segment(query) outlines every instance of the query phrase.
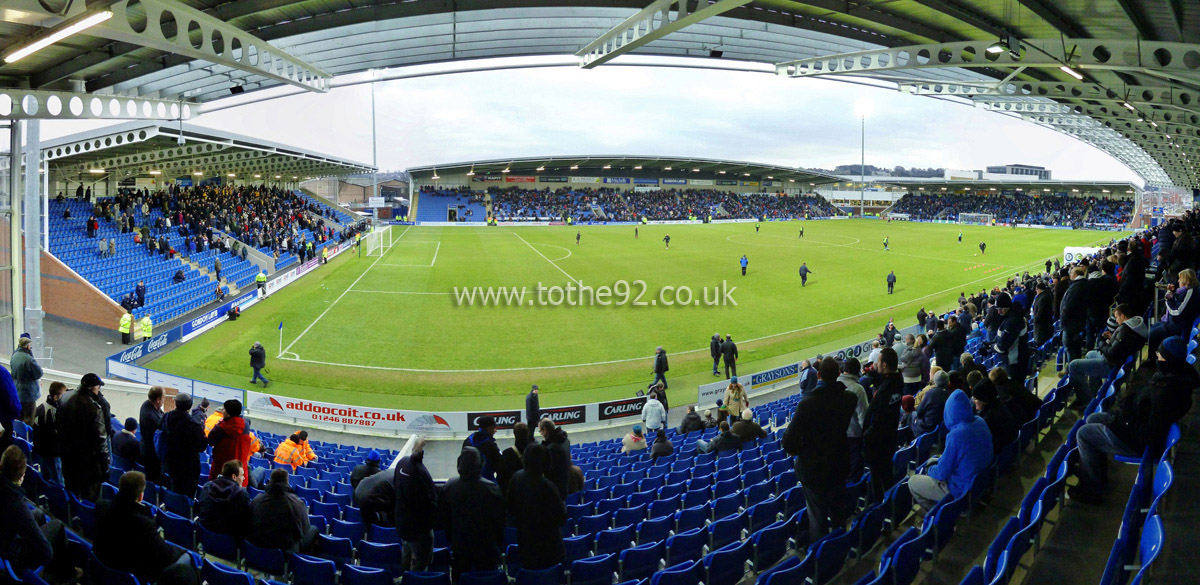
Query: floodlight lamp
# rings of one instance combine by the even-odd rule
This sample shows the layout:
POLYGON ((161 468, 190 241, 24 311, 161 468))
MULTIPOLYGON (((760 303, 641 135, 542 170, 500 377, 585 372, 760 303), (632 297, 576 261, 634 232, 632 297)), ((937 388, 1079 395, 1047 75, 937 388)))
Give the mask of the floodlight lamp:
POLYGON ((668 166, 663 168, 664 171, 671 171, 672 169, 672 167, 668 166))
POLYGON ((152 170, 148 172, 151 175, 161 175, 161 171, 159 170, 152 170))
POLYGON ((192 174, 195 176, 202 176, 203 173, 200 171, 194 171, 192 174))
POLYGON ((611 169, 611 165, 607 164, 605 165, 603 165, 602 169, 606 170, 611 169))
POLYGON ((440 176, 439 176, 435 174, 430 178, 435 181, 440 179, 440 176))
POLYGON ((997 54, 1005 52, 1007 49, 1000 41, 996 41, 986 48, 986 52, 992 54, 997 54))
POLYGON ((640 165, 638 165, 634 167, 634 170, 642 170, 643 167, 640 165))
POLYGON ((1061 65, 1059 69, 1064 72, 1080 81, 1084 79, 1083 75, 1076 71, 1068 65, 1064 64, 1065 65, 1061 65))
POLYGON ((572 165, 571 167, 570 165, 570 170, 578 170, 579 166, 577 165, 572 165))
POLYGON ((5 56, 3 62, 11 64, 60 41, 108 20, 112 18, 114 12, 106 10, 91 15, 78 22, 54 32, 5 56))
POLYGON ((723 175, 726 174, 726 171, 722 170, 720 171, 718 171, 718 173, 723 175))
POLYGON ((506 168, 499 171, 502 173, 508 173, 512 170, 508 168, 506 168))
POLYGON ((101 168, 96 168, 92 169, 89 169, 89 173, 96 174, 102 174, 106 172, 105 169, 101 168))
POLYGON ((228 175, 227 173, 227 177, 233 178, 237 176, 233 173, 229 173, 228 175))
POLYGON ((469 173, 466 173, 466 176, 474 176, 475 174, 472 167, 472 169, 467 172, 469 173))
POLYGON ((540 166, 535 169, 537 172, 541 172, 545 170, 545 168, 544 166, 540 166))
POLYGON ((254 174, 254 177, 257 178, 261 178, 261 174, 254 174))

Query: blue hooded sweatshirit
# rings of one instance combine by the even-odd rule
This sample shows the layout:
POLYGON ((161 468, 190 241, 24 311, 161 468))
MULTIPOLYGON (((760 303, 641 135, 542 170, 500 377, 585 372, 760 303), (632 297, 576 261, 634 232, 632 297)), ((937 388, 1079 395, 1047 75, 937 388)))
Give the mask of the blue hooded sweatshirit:
POLYGON ((993 457, 992 439, 986 422, 975 414, 970 400, 962 390, 955 390, 947 400, 944 410, 944 420, 949 431, 946 441, 946 447, 937 464, 928 470, 927 475, 932 478, 947 483, 953 497, 957 499, 968 492, 976 475, 986 469, 991 464, 993 457))

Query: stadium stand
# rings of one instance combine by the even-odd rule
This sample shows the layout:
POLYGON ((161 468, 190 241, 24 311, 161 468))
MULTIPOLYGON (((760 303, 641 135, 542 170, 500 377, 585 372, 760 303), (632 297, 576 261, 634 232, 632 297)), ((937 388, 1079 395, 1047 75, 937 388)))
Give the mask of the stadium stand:
POLYGON ((999 223, 1022 223, 1034 225, 1081 227, 1088 224, 1127 225, 1132 219, 1133 199, 1111 199, 1049 195, 1037 197, 1021 193, 1010 195, 931 195, 907 193, 893 207, 891 213, 907 214, 914 219, 927 220, 945 219, 956 220, 959 213, 991 213, 999 223))
POLYGON ((158 325, 190 313, 214 300, 217 285, 227 294, 251 285, 260 268, 238 252, 243 244, 252 246, 275 260, 275 271, 298 263, 301 257, 314 258, 332 241, 349 238, 351 228, 326 225, 325 217, 352 226, 352 217, 300 193, 263 187, 207 188, 153 192, 122 188, 115 197, 96 199, 68 199, 61 196, 50 202, 50 249, 56 257, 120 305, 142 282, 145 286, 145 302, 132 304, 135 319, 147 314, 158 325), (218 282, 214 265, 218 260, 223 266, 218 282), (183 276, 182 282, 175 282, 179 270, 183 276))
MULTIPOLYGON (((489 570, 460 576, 467 583, 538 583, 707 583, 832 583, 886 542, 875 566, 857 583, 905 585, 938 563, 939 553, 955 540, 956 526, 988 499, 999 481, 1057 427, 1068 428, 1065 442, 1053 450, 1041 478, 1023 496, 1018 512, 995 533, 984 562, 967 573, 962 583, 1005 584, 1039 555, 1039 534, 1052 516, 1060 518, 1076 487, 1067 488, 1089 443, 1080 432, 1100 419, 1067 415, 1068 400, 1083 381, 1066 375, 1019 420, 1020 432, 1010 445, 998 445, 990 466, 969 478, 969 490, 947 496, 922 513, 914 509, 909 480, 930 469, 932 453, 951 441, 945 424, 897 444, 892 467, 898 474, 883 493, 871 493, 868 474, 846 478, 848 522, 821 536, 807 533, 806 497, 783 439, 804 394, 798 392, 755 407, 751 419, 768 432, 764 438, 747 440, 737 448, 709 451, 696 442, 715 438, 718 429, 708 428, 684 434, 674 429, 663 431, 674 446, 672 454, 652 459, 649 449, 622 454, 620 437, 570 446, 570 461, 582 471, 582 488, 567 495, 562 557, 550 568, 522 568, 518 531, 504 530, 504 557, 489 570)), ((258 578, 301 585, 340 578, 343 583, 447 583, 454 559, 444 525, 434 532, 431 564, 409 572, 399 561, 400 534, 389 526, 371 525, 351 494, 350 475, 367 457, 369 449, 311 441, 314 458, 291 473, 291 491, 304 503, 320 544, 309 555, 262 548, 208 531, 193 520, 195 494, 175 494, 162 485, 148 484, 145 501, 167 540, 192 553, 186 558, 213 583, 255 583, 258 578)), ((1177 422, 1184 412, 1173 412, 1160 440, 1149 436, 1143 455, 1118 459, 1138 466, 1137 480, 1129 494, 1111 494, 1128 500, 1101 584, 1143 583, 1171 534, 1164 533, 1165 496, 1171 492, 1183 428, 1177 422)), ((93 549, 98 507, 64 488, 45 465, 33 465, 23 478, 27 496, 72 526, 68 534, 70 559, 100 585, 139 583, 135 576, 103 566, 93 549)), ((1044 363, 1066 367, 1068 329, 1055 326, 1040 344, 1032 330, 1018 345, 1028 344, 1029 377, 1013 387, 995 373, 1009 370, 1004 326, 995 326, 982 310, 974 321, 980 325, 964 343, 972 359, 1002 387, 1013 412, 1023 412, 1018 395, 1036 395, 1044 363)), ((1117 401, 1162 399, 1134 372, 1141 351, 1111 370, 1083 410, 1084 416, 1118 412, 1117 401)), ((969 303, 1026 314, 1033 299, 1022 294, 1036 278, 1060 278, 1057 274, 1014 279, 1002 290, 984 291, 969 303)), ((1163 351, 1174 352, 1187 345, 1186 368, 1192 368, 1200 335, 1200 320, 1193 317, 1163 351)), ((250 459, 250 497, 259 496, 266 471, 293 468, 257 454, 250 459)), ((14 447, 29 457, 37 447, 37 431, 16 420, 11 424, 14 447)), ((141 467, 115 457, 99 500, 112 499, 123 472, 141 467)), ((1126 268, 1132 240, 1150 237, 1143 233, 1102 250, 1126 268)), ((40 583, 36 568, 14 567, 8 557, 5 566, 14 582, 40 583)), ((286 440, 282 435, 257 432, 266 453, 286 440)), ((955 312, 947 312, 923 324, 936 336, 955 312)), ((1159 233, 1167 267, 1180 260, 1190 268, 1196 257, 1174 258, 1159 233)), ((872 395, 880 379, 869 367, 860 380, 872 395)), ((1185 225, 1194 230, 1196 217, 1162 226, 1163 234, 1185 225)), ((212 450, 201 454, 201 478, 207 478, 212 450)), ((1122 417, 1142 417, 1121 406, 1122 417)), ((1163 418, 1132 423, 1163 425, 1163 418)), ((384 462, 400 454, 384 450, 384 462)))

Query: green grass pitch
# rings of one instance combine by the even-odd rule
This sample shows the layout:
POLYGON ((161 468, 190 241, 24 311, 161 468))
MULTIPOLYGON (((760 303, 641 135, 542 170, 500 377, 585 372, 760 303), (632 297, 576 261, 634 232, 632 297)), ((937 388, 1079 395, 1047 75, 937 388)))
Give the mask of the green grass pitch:
MULTIPOLYGON (((322 401, 423 410, 455 410, 515 407, 532 382, 541 385, 544 406, 627 397, 650 382, 653 350, 660 344, 668 351, 673 405, 691 401, 697 384, 713 380, 707 342, 714 332, 733 335, 741 354, 739 372, 746 374, 871 336, 892 316, 902 326, 914 322, 918 307, 941 311, 953 307, 960 292, 988 287, 1024 270, 1039 271, 1066 246, 1105 244, 1115 233, 854 220, 763 222, 757 234, 753 223, 639 226, 636 240, 633 226, 478 228, 393 227, 394 245, 382 258, 347 253, 262 302, 236 322, 223 325, 153 361, 151 368, 235 387, 250 388, 247 350, 256 339, 267 347, 271 392, 322 401), (595 288, 645 281, 644 305, 618 304, 618 287, 609 306, 458 306, 454 287, 563 287, 573 281, 595 288), (694 302, 688 306, 652 304, 665 286, 691 288, 694 302), (797 271, 802 261, 814 272, 803 289, 797 271), (898 279, 894 295, 887 295, 885 277, 893 269, 898 279), (748 275, 742 277, 738 261, 743 254, 749 259, 748 275), (728 296, 702 292, 724 286, 728 296), (987 254, 979 255, 979 241, 987 242, 987 254), (665 249, 663 236, 671 235, 670 250, 665 249), (704 299, 726 301, 709 307, 704 299), (277 326, 283 321, 282 344, 277 326), (882 249, 887 236, 891 251, 882 249)), ((630 284, 630 301, 642 290, 640 284, 630 284)))

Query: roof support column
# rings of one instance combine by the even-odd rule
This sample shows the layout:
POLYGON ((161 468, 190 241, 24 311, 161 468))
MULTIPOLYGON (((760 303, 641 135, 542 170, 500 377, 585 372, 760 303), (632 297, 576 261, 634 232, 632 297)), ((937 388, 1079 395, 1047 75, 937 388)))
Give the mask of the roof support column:
POLYGON ((6 316, 8 321, 8 332, 3 331, 4 325, 0 324, 0 338, 7 338, 8 344, 0 347, 0 352, 10 351, 15 347, 20 334, 20 325, 23 321, 22 286, 19 251, 22 247, 20 203, 22 179, 21 175, 22 155, 22 141, 26 123, 21 120, 13 120, 10 125, 10 155, 7 209, 0 208, 0 212, 7 211, 9 237, 8 256, 6 266, 0 266, 0 270, 7 270, 10 276, 8 293, 9 307, 9 314, 0 316, 0 323, 6 316))
MULTIPOLYGON (((28 332, 33 340, 33 355, 42 359, 46 358, 41 297, 41 277, 40 264, 42 217, 41 187, 43 182, 39 176, 41 158, 40 135, 40 120, 33 119, 25 122, 26 133, 23 201, 20 207, 23 232, 24 259, 22 277, 24 281, 24 304, 23 317, 20 321, 14 320, 14 333, 28 332), (23 329, 16 327, 15 323, 22 323, 23 329)), ((14 223, 14 233, 18 232, 14 223)))

